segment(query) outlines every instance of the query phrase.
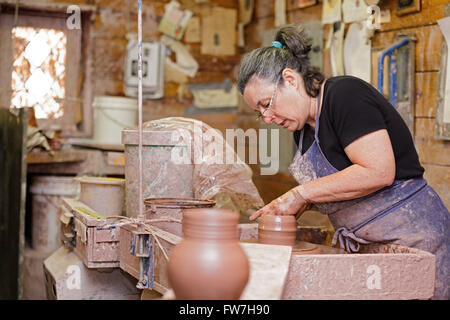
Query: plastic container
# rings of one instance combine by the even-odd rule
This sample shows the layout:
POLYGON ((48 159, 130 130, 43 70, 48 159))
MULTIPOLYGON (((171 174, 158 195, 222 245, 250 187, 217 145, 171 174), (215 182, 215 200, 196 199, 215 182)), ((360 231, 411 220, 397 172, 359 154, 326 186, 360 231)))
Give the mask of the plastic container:
POLYGON ((49 252, 55 250, 60 247, 60 209, 62 197, 76 197, 79 192, 79 186, 73 181, 73 177, 49 176, 36 176, 32 178, 30 189, 32 205, 32 248, 36 250, 49 252))
POLYGON ((108 96, 96 96, 93 103, 94 111, 94 132, 93 139, 96 143, 109 144, 121 144, 121 133, 124 128, 133 128, 137 127, 137 116, 138 104, 136 99, 131 98, 108 96))
POLYGON ((122 215, 124 204, 124 193, 125 179, 102 177, 78 177, 73 180, 80 182, 81 189, 80 200, 82 202, 92 209, 98 214, 105 217, 122 215))

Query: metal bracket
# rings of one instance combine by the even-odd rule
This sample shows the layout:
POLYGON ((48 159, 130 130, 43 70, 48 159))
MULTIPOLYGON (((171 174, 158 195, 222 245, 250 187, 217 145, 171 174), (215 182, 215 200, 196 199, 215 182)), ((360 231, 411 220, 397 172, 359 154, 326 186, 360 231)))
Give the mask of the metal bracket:
POLYGON ((155 241, 151 234, 147 232, 133 232, 131 241, 130 246, 130 253, 139 259, 139 280, 136 286, 139 289, 153 289, 154 283, 154 253, 155 241))
POLYGON ((412 135, 414 135, 414 93, 415 89, 414 80, 414 54, 416 37, 412 34, 397 35, 398 41, 390 47, 383 51, 378 59, 378 67, 377 88, 379 92, 383 94, 384 68, 384 60, 387 55, 389 62, 389 101, 400 114, 410 130, 412 135), (401 57, 401 60, 397 59, 401 57))

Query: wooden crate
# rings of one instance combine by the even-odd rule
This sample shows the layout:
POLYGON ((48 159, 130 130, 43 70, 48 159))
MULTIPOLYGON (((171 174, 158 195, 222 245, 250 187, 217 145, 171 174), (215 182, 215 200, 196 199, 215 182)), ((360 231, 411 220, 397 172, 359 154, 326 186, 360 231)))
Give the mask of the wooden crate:
MULTIPOLYGON (((153 227, 154 233, 158 238, 161 248, 157 243, 153 236, 146 232, 142 233, 146 235, 146 240, 144 244, 144 249, 148 254, 148 260, 144 260, 144 276, 150 283, 143 284, 149 289, 152 289, 162 294, 166 293, 170 287, 168 280, 167 269, 167 261, 165 254, 170 257, 171 252, 176 245, 181 242, 182 238, 168 232, 163 231, 157 227, 153 227)), ((127 224, 120 227, 120 268, 131 275, 136 279, 140 279, 140 262, 139 253, 139 239, 138 235, 142 234, 134 224, 127 224)))
MULTIPOLYGON (((162 247, 169 258, 174 247, 183 240, 182 238, 174 234, 165 231, 157 227, 153 226, 154 233, 158 237, 161 247, 155 241, 153 242, 153 237, 149 236, 146 247, 152 246, 154 253, 152 256, 153 260, 148 263, 144 269, 144 276, 151 281, 153 278, 153 283, 148 287, 162 294, 166 294, 170 288, 167 271, 167 260, 161 248, 162 247)), ((120 268, 131 275, 136 279, 140 279, 140 262, 137 256, 139 241, 138 236, 140 233, 136 225, 132 224, 128 224, 120 226, 120 268)), ((252 239, 257 237, 257 224, 239 224, 238 228, 240 240, 252 239)))
POLYGON ((120 246, 119 231, 119 227, 114 225, 108 225, 106 220, 94 218, 82 211, 96 212, 81 202, 74 199, 67 198, 63 198, 62 201, 65 208, 73 214, 73 228, 76 239, 76 243, 74 251, 82 260, 87 268, 115 268, 119 267, 120 246))

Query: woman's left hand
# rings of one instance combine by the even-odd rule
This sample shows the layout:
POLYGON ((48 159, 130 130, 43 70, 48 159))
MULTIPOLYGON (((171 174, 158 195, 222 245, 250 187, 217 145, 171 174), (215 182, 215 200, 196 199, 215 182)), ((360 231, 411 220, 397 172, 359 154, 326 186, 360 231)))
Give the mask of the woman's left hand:
POLYGON ((297 186, 271 202, 267 205, 255 212, 250 218, 250 220, 254 220, 263 215, 296 215, 296 219, 306 210, 310 207, 310 203, 302 196, 299 189, 303 186, 297 186))

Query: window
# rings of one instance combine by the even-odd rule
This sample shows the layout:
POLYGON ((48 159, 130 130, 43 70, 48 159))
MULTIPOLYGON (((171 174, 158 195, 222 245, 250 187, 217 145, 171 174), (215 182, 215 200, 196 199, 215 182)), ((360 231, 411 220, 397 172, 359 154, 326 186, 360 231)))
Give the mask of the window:
POLYGON ((11 108, 33 107, 36 119, 57 119, 62 117, 64 113, 63 103, 65 96, 65 76, 66 48, 67 38, 65 34, 62 30, 26 27, 14 27, 12 31, 13 55, 13 64, 11 81, 11 108))
POLYGON ((91 104, 92 96, 90 78, 90 53, 92 48, 90 38, 90 12, 83 11, 81 15, 81 29, 68 29, 66 21, 69 16, 62 5, 53 8, 51 4, 47 7, 20 7, 18 19, 14 19, 14 5, 0 5, 0 75, 0 108, 17 107, 32 107, 39 127, 43 129, 61 130, 63 136, 81 137, 88 136, 92 133, 92 115, 91 104))

